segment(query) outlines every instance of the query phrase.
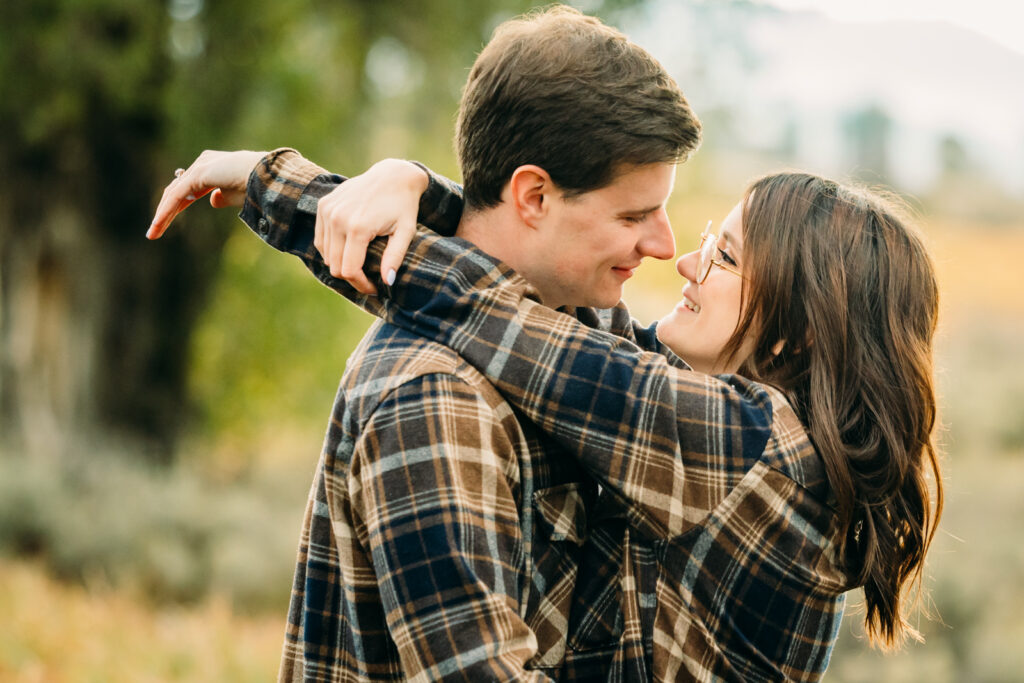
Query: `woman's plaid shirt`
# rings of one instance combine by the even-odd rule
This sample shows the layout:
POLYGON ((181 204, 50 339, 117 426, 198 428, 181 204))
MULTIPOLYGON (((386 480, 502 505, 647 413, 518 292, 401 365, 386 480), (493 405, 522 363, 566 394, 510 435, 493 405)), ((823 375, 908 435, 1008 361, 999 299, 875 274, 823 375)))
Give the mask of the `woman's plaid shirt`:
MULTIPOLYGON (((358 297, 306 253, 307 264, 326 283, 393 324, 439 342, 482 372, 507 401, 601 480, 604 496, 586 530, 583 549, 599 558, 609 607, 619 612, 610 633, 618 640, 611 659, 599 658, 600 678, 610 680, 818 680, 825 670, 838 630, 848 580, 834 563, 834 516, 823 466, 786 399, 775 390, 731 376, 712 377, 679 369, 670 356, 642 350, 656 345, 647 329, 626 340, 594 329, 601 321, 584 311, 576 312, 593 326, 535 303, 525 280, 467 243, 421 233, 416 237, 394 288, 384 288, 381 299, 358 297)), ((569 625, 567 661, 587 648, 571 631, 581 621, 569 625)), ((576 594, 592 596, 592 581, 577 582, 576 594)), ((371 270, 379 261, 380 245, 375 245, 367 261, 371 270)), ((594 681, 598 669, 577 678, 594 681)))

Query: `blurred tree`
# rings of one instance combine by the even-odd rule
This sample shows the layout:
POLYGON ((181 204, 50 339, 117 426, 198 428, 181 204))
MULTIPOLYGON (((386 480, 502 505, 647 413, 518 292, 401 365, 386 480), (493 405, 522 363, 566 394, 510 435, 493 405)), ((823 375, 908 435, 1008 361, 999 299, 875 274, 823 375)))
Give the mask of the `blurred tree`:
MULTIPOLYGON (((189 339, 216 273, 230 221, 211 212, 191 211, 158 248, 143 238, 157 196, 174 168, 206 147, 266 148, 286 144, 317 151, 317 158, 361 169, 370 148, 372 123, 382 104, 403 93, 417 104, 407 124, 414 132, 443 130, 446 140, 458 91, 473 56, 498 22, 531 6, 526 0, 435 0, 413 4, 399 0, 284 0, 256 5, 240 0, 9 0, 0 4, 0 162, 9 172, 0 193, 0 435, 34 453, 57 453, 73 440, 127 436, 158 461, 169 461, 187 406, 185 380, 189 339)), ((638 0, 578 3, 587 11, 615 11, 638 0)))
POLYGON ((993 225, 1015 226, 1020 224, 1020 218, 1024 213, 1024 202, 1020 196, 1015 196, 1006 190, 1003 184, 992 177, 991 172, 977 161, 984 154, 971 146, 971 142, 960 135, 948 133, 937 139, 937 152, 940 168, 933 184, 922 197, 932 212, 962 221, 981 222, 993 225))
POLYGON ((892 120, 888 113, 881 106, 873 104, 849 113, 844 120, 844 131, 846 140, 847 156, 852 166, 854 175, 873 183, 887 182, 889 175, 889 147, 892 124, 892 120))
POLYGON ((941 167, 941 175, 950 177, 961 175, 970 171, 971 167, 968 150, 963 141, 957 136, 950 133, 941 137, 938 144, 939 148, 939 156, 941 167))

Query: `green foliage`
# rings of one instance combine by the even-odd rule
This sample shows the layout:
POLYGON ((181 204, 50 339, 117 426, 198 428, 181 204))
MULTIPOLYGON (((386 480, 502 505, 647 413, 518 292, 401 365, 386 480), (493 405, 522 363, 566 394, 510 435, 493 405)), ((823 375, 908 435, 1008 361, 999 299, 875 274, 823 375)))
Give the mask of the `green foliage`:
POLYGON ((193 340, 190 383, 209 438, 236 434, 253 435, 290 426, 318 436, 322 435, 345 360, 370 323, 370 317, 315 280, 299 260, 271 249, 240 224, 227 244, 221 276, 193 340))
POLYGON ((134 112, 154 107, 154 89, 150 87, 155 68, 165 60, 160 49, 154 50, 154 45, 161 45, 166 19, 158 3, 127 0, 100 0, 80 1, 36 0, 32 2, 8 2, 0 12, 0 64, 4 77, 0 82, 0 117, 13 125, 3 133, 30 145, 53 139, 64 140, 87 127, 89 101, 102 101, 110 111, 134 112))

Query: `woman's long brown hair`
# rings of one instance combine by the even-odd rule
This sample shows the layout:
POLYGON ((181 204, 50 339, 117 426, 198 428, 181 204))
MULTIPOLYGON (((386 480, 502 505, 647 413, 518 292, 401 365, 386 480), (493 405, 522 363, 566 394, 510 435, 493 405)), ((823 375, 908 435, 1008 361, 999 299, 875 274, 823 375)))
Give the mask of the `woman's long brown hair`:
POLYGON ((838 556, 855 584, 863 587, 866 606, 865 624, 870 640, 886 649, 901 644, 906 636, 920 637, 905 619, 911 586, 920 598, 922 565, 941 514, 943 497, 940 469, 933 441, 936 413, 931 347, 937 319, 938 293, 932 262, 918 234, 892 200, 808 174, 784 173, 764 177, 748 187, 743 213, 744 314, 724 353, 734 359, 748 330, 755 330, 756 347, 742 363, 740 373, 786 392, 824 461, 837 506, 838 556))

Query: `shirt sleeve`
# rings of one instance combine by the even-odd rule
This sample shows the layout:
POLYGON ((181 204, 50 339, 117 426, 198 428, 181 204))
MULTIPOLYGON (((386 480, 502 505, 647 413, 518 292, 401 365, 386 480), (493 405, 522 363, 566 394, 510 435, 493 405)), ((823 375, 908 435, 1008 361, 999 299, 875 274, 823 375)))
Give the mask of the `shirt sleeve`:
MULTIPOLYGON (((346 180, 345 176, 331 173, 305 158, 294 149, 282 148, 268 154, 254 168, 247 182, 247 191, 240 218, 271 245, 278 249, 304 258, 312 247, 318 201, 346 180)), ((438 234, 450 236, 455 234, 462 212, 462 189, 459 184, 434 172, 422 164, 413 162, 428 174, 428 185, 420 199, 418 221, 438 234)))
POLYGON ((621 302, 611 309, 602 309, 578 307, 563 309, 567 314, 571 315, 584 324, 592 328, 604 331, 627 340, 638 346, 640 349, 660 354, 665 357, 670 364, 683 369, 689 369, 688 365, 657 338, 656 331, 657 323, 644 325, 632 317, 625 302, 621 302))
MULTIPOLYGON (((382 293, 384 317, 393 323, 452 348, 489 379, 508 401, 566 448, 631 508, 633 524, 643 533, 658 538, 679 536, 703 520, 762 456, 772 432, 773 402, 764 387, 735 376, 710 376, 672 366, 663 355, 645 351, 626 339, 584 325, 575 319, 537 303, 535 293, 521 276, 462 239, 439 238, 424 231, 415 237, 395 285, 382 293)), ((374 243, 368 256, 369 268, 378 267, 382 245, 374 243)))
MULTIPOLYGON (((382 302, 376 298, 364 295, 353 289, 344 281, 333 277, 314 245, 316 213, 319 200, 347 179, 343 176, 330 173, 292 149, 282 148, 268 154, 255 166, 248 179, 246 197, 239 216, 258 236, 275 249, 298 257, 312 274, 325 285, 341 293, 365 310, 379 317, 383 315, 382 302)), ((454 235, 462 212, 461 186, 414 161, 427 173, 429 177, 427 190, 421 196, 418 220, 437 234, 454 235)))
POLYGON ((349 480, 356 533, 367 542, 380 587, 388 628, 397 647, 407 681, 546 681, 545 675, 524 668, 537 651, 537 640, 519 614, 524 573, 516 564, 524 553, 518 509, 518 460, 507 431, 493 409, 476 388, 454 376, 442 373, 418 377, 387 394, 363 429, 355 449, 349 480))

